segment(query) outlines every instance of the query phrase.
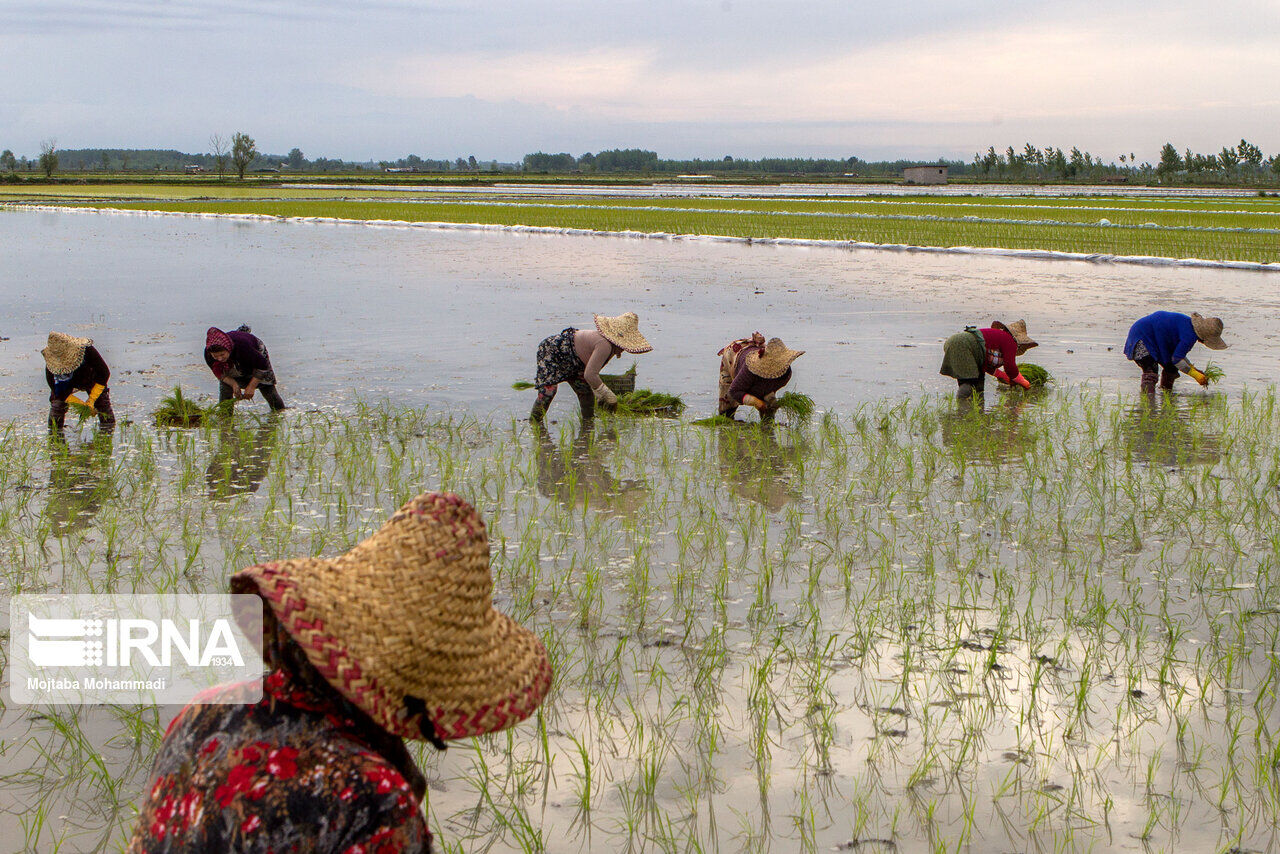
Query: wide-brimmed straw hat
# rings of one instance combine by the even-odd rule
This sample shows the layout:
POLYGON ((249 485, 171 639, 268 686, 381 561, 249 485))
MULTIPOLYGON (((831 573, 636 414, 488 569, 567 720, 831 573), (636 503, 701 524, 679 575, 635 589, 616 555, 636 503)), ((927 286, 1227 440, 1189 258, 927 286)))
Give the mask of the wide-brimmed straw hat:
POLYGON ((1006 324, 1000 321, 992 321, 992 328, 1001 329, 1011 334, 1014 338, 1020 350, 1025 351, 1037 346, 1039 344, 1029 336, 1025 320, 1019 320, 1006 324))
POLYGON ((82 365, 86 348, 92 345, 92 339, 76 337, 58 332, 51 332, 48 337, 47 346, 40 351, 45 361, 46 366, 52 374, 61 375, 72 373, 82 365))
POLYGON ((307 558, 260 564, 238 572, 231 578, 232 593, 258 593, 311 663, 333 686, 389 732, 407 738, 424 739, 424 713, 440 739, 466 738, 505 729, 526 718, 537 708, 549 689, 553 674, 545 647, 536 635, 492 607, 488 541, 484 523, 471 505, 452 493, 426 493, 405 504, 381 529, 346 553, 334 558, 307 558))
POLYGON ((638 316, 633 312, 627 312, 614 318, 596 314, 594 318, 597 329, 607 340, 629 353, 637 354, 649 352, 653 349, 649 342, 638 330, 638 316))
POLYGON ((1195 333, 1198 339, 1208 348, 1218 350, 1226 349, 1228 345, 1221 337, 1224 327, 1223 321, 1217 317, 1206 318, 1197 313, 1193 312, 1190 316, 1195 333))
POLYGON ((787 348, 782 339, 775 337, 767 342, 762 351, 758 349, 752 349, 745 356, 747 369, 757 376, 768 379, 772 379, 782 376, 794 360, 806 352, 787 348))

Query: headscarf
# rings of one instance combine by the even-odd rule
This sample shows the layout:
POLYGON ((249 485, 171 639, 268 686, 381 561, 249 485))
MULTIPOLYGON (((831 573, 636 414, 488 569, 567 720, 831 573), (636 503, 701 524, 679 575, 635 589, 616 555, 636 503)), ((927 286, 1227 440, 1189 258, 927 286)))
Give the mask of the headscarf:
MULTIPOLYGON (((228 334, 216 327, 209 327, 206 333, 205 353, 209 354, 211 350, 222 349, 232 353, 234 349, 234 343, 228 334)), ((227 363, 214 360, 212 366, 212 370, 215 376, 220 380, 228 369, 227 363)))

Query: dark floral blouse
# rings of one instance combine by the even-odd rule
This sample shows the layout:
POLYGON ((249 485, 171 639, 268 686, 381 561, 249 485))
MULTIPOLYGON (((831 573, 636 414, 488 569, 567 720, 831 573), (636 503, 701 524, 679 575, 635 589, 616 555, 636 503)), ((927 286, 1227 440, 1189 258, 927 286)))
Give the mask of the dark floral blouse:
MULTIPOLYGON (((337 696, 325 697, 278 669, 265 677, 262 701, 252 704, 210 705, 208 692, 189 704, 172 722, 156 759, 149 790, 128 848, 132 852, 236 851, 241 852, 334 852, 338 854, 392 854, 430 851, 431 839, 419 805, 426 784, 400 739, 386 733, 337 696)), ((249 682, 212 689, 223 694, 246 694, 249 682)))

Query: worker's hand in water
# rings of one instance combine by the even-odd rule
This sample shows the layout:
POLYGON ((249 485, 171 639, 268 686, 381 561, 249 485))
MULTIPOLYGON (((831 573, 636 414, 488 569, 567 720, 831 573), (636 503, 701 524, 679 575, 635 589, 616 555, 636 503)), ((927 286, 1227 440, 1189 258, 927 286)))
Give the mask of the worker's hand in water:
POLYGON ((618 401, 616 396, 612 390, 608 388, 605 384, 601 383, 599 386, 592 389, 595 398, 600 403, 610 407, 616 407, 618 401))
POLYGON ((767 405, 764 401, 750 394, 743 395, 743 403, 751 406, 762 412, 764 411, 767 405))
POLYGON ((105 387, 101 384, 95 384, 90 391, 87 400, 87 405, 92 408, 96 408, 96 401, 103 391, 105 391, 105 387))
POLYGON ((1207 387, 1209 383, 1208 377, 1193 366, 1187 370, 1188 375, 1194 379, 1203 387, 1207 387))
POLYGON ((1010 379, 1003 369, 997 368, 992 372, 992 376, 998 381, 1005 384, 1010 384, 1010 379))
POLYGON ((1030 381, 1020 373, 1012 379, 1012 382, 1020 386, 1024 389, 1031 389, 1030 381))
POLYGON ((254 389, 244 388, 239 393, 238 398, 244 400, 252 400, 254 396, 254 389))

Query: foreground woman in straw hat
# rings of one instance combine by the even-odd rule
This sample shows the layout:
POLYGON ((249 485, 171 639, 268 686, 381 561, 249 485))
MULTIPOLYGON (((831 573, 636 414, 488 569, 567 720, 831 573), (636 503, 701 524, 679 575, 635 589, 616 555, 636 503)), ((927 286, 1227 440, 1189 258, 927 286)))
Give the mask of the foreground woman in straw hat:
POLYGON ((114 428, 115 418, 107 385, 110 377, 110 370, 99 352, 93 345, 92 339, 75 337, 59 332, 50 332, 46 347, 41 350, 46 366, 45 375, 50 391, 50 427, 58 432, 63 431, 69 403, 84 404, 96 411, 101 428, 114 428), (85 399, 78 397, 75 392, 85 392, 85 399))
POLYGON ((805 352, 788 349, 781 339, 776 337, 766 342, 758 331, 750 337, 733 341, 718 352, 721 357, 719 377, 718 413, 732 418, 740 405, 750 405, 759 412, 762 420, 771 420, 777 411, 776 393, 792 379, 791 363, 805 352))
POLYGON ((939 373, 957 380, 957 397, 961 400, 984 397, 985 375, 990 374, 1003 383, 1016 384, 1029 389, 1031 383, 1019 372, 1016 359, 1028 350, 1039 345, 1028 334, 1025 321, 1020 320, 1007 324, 995 320, 988 328, 967 327, 963 332, 951 336, 943 343, 944 357, 939 373))
POLYGON ((1221 350, 1229 346, 1221 339, 1224 325, 1220 317, 1206 318, 1195 312, 1190 315, 1164 311, 1157 311, 1138 320, 1131 326, 1124 348, 1124 355, 1141 367, 1141 390, 1148 394, 1154 394, 1159 370, 1160 388, 1171 391, 1180 371, 1185 372, 1203 386, 1208 385, 1208 378, 1187 360, 1187 356, 1196 343, 1202 343, 1210 349, 1221 350))
POLYGON ((255 391, 260 391, 273 411, 284 410, 285 405, 276 388, 276 378, 266 346, 257 336, 253 335, 249 326, 243 325, 234 331, 225 332, 213 326, 207 330, 204 354, 206 362, 219 382, 219 400, 252 400, 255 391))
POLYGON ((263 649, 268 669, 260 702, 236 704, 249 683, 214 688, 182 710, 166 732, 129 847, 129 851, 219 851, 416 852, 429 850, 430 838, 420 804, 426 786, 403 741, 420 738, 443 750, 445 740, 467 738, 508 728, 532 714, 548 691, 553 672, 539 637, 492 608, 488 542, 484 524, 472 507, 455 495, 431 492, 404 505, 379 531, 344 555, 331 559, 306 558, 256 565, 231 577, 231 592, 256 594, 264 600, 263 649))
POLYGON ((560 383, 567 382, 577 395, 583 419, 593 418, 596 400, 607 406, 616 406, 617 396, 601 381, 600 371, 609 360, 624 353, 641 354, 651 351, 652 347, 638 329, 638 316, 631 311, 617 317, 595 316, 595 330, 583 330, 569 327, 543 340, 538 347, 535 385, 537 397, 530 415, 531 421, 542 421, 560 383))

